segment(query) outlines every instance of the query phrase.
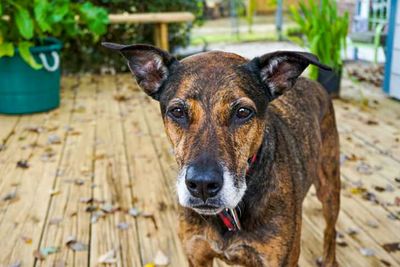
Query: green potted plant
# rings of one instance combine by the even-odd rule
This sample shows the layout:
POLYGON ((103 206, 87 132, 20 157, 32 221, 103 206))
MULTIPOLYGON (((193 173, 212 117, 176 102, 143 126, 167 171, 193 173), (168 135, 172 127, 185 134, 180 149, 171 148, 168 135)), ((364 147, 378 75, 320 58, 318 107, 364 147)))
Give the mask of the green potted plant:
POLYGON ((60 101, 60 79, 61 75, 60 64, 60 51, 62 47, 61 41, 70 38, 78 38, 84 35, 92 35, 94 39, 98 39, 106 31, 108 20, 108 15, 106 10, 86 1, 78 2, 67 0, 1 0, 0 5, 0 113, 17 114, 45 111, 57 107, 60 101))
POLYGON ((305 39, 303 43, 310 51, 318 56, 321 62, 332 67, 334 71, 328 71, 315 68, 311 68, 310 73, 310 77, 320 82, 333 97, 339 96, 340 84, 343 63, 341 56, 342 51, 346 49, 346 38, 348 33, 349 21, 349 17, 348 12, 344 12, 344 15, 339 15, 337 7, 336 0, 308 0, 307 3, 303 0, 299 1, 299 8, 291 6, 290 11, 294 20, 303 34, 305 39))

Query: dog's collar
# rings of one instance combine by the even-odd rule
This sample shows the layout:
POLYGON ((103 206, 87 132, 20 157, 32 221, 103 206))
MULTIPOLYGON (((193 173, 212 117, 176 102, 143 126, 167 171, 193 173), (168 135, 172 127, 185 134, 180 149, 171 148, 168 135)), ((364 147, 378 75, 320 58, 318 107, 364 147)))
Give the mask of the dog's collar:
MULTIPOLYGON (((241 214, 241 211, 239 206, 238 206, 233 209, 229 209, 227 208, 223 209, 220 213, 217 214, 218 216, 229 231, 234 232, 240 231, 241 230, 241 226, 239 218, 241 214)), ((246 171, 246 175, 247 177, 250 173, 251 175, 253 165, 257 159, 257 154, 255 154, 249 159, 248 163, 249 163, 248 167, 246 171)))

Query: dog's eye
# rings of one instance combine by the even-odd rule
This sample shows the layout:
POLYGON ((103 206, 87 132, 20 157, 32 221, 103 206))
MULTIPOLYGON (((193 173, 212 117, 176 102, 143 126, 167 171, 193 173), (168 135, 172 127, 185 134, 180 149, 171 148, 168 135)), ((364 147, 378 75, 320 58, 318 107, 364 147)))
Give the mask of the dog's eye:
POLYGON ((241 120, 242 121, 249 119, 253 114, 253 111, 250 109, 242 107, 241 107, 237 109, 236 114, 237 119, 241 120))
POLYGON ((180 119, 184 118, 185 114, 184 109, 179 107, 176 107, 169 110, 169 114, 174 118, 176 119, 180 119))

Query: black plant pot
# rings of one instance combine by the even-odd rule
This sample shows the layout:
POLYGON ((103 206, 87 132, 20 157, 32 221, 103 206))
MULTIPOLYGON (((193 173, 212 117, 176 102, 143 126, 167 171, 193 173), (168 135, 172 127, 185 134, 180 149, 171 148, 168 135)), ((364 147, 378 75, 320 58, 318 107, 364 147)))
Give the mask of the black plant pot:
POLYGON ((318 70, 318 82, 322 84, 323 86, 327 91, 331 97, 335 98, 339 97, 340 93, 340 86, 342 73, 342 69, 341 67, 339 71, 329 71, 321 69, 318 70))

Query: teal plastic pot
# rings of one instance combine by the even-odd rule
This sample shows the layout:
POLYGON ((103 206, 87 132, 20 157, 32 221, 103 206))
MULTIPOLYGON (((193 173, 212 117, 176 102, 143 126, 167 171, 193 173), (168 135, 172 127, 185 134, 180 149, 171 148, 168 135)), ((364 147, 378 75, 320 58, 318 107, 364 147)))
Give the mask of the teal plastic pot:
POLYGON ((14 57, 4 57, 0 58, 0 113, 9 114, 23 114, 46 111, 58 107, 60 102, 60 82, 61 78, 60 61, 60 51, 62 47, 61 42, 53 38, 46 38, 41 46, 32 47, 30 50, 38 63, 43 65, 43 69, 37 70, 30 67, 21 57, 17 48, 14 57))

